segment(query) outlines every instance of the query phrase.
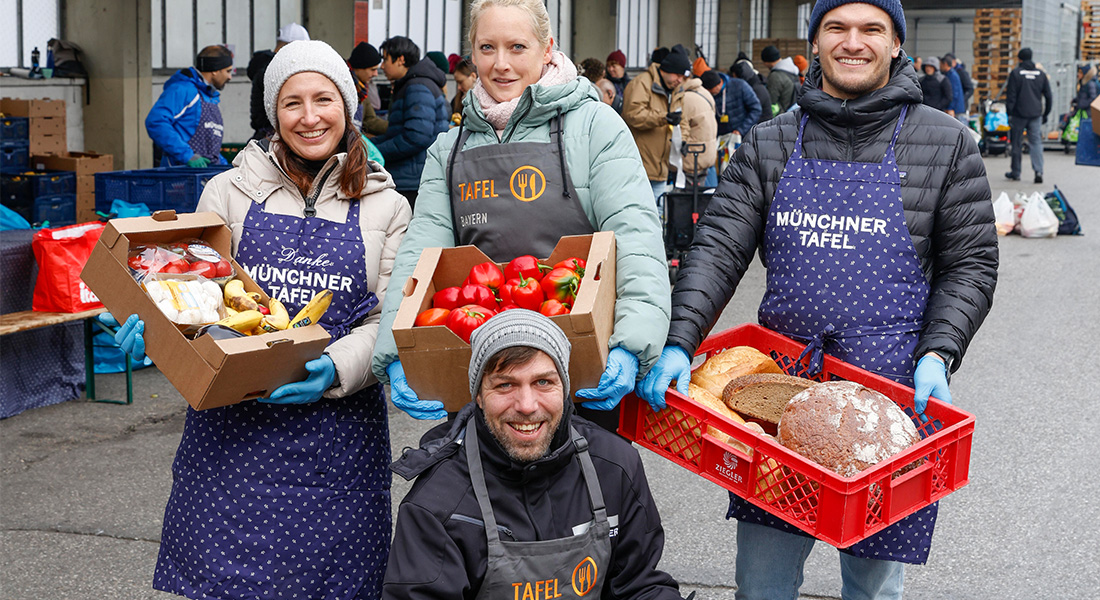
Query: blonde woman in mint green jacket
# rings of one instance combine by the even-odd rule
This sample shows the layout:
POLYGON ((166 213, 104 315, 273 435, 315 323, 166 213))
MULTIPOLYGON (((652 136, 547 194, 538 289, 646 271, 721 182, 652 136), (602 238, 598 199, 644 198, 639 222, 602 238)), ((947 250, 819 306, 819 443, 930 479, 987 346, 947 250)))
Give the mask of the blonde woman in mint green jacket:
POLYGON ((613 429, 617 424, 617 404, 660 356, 670 317, 670 289, 660 222, 646 173, 631 135, 621 117, 600 101, 594 87, 561 52, 555 51, 541 1, 500 7, 492 0, 483 0, 472 7, 470 41, 480 80, 465 99, 462 126, 443 133, 429 149, 412 222, 398 253, 386 299, 372 367, 376 377, 391 384, 393 403, 418 419, 433 419, 445 417, 441 402, 418 399, 406 382, 391 331, 405 283, 424 248, 474 244, 496 261, 504 262, 522 254, 547 257, 560 236, 614 231, 617 245, 615 320, 607 366, 597 388, 576 391, 579 398, 588 399, 581 414, 613 429), (534 200, 522 201, 512 196, 507 180, 517 167, 533 164, 545 177, 545 190, 534 200), (495 179, 495 198, 470 192, 464 182, 495 179), (460 189, 468 191, 464 200, 459 200, 460 189))

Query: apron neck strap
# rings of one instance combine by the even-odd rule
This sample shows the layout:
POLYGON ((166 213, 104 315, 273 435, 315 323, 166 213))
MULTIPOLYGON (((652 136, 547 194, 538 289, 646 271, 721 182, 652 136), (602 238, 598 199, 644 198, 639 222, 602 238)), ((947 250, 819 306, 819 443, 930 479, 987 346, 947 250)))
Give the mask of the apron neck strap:
MULTIPOLYGON (((907 114, 908 104, 903 104, 890 141, 883 163, 892 163, 896 162, 895 155, 895 145, 898 138, 907 114)), ((803 112, 799 125, 795 146, 790 158, 801 158, 803 146, 803 133, 810 114, 803 112)))

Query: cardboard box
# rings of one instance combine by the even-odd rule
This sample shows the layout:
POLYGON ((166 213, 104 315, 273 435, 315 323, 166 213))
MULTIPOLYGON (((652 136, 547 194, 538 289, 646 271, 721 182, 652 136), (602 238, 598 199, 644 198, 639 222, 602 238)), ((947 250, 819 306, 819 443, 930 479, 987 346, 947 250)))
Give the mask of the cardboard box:
MULTIPOLYGON (((267 396, 281 385, 302 380, 306 377, 305 363, 320 356, 330 340, 329 335, 319 324, 267 334, 215 341, 208 335, 189 340, 161 312, 132 277, 127 266, 130 244, 176 241, 191 238, 202 238, 224 256, 230 256, 232 234, 221 218, 213 213, 177 214, 173 211, 160 211, 149 217, 114 219, 108 222, 81 275, 82 279, 112 313, 121 317, 136 313, 145 321, 146 353, 190 405, 198 410, 228 405, 267 396)), ((238 277, 243 281, 247 290, 265 294, 240 265, 232 261, 238 277)))
POLYGON ((2 98, 0 102, 0 112, 10 116, 33 117, 64 117, 66 112, 65 100, 37 99, 24 99, 2 98))
POLYGON ((29 144, 29 152, 33 155, 42 155, 49 154, 60 155, 67 152, 67 138, 64 132, 60 134, 31 136, 29 144))
MULTIPOLYGON (((405 282, 404 296, 393 325, 393 334, 408 382, 422 400, 441 400, 448 411, 457 411, 470 400, 468 375, 471 347, 445 326, 412 327, 416 316, 431 305, 432 294, 441 289, 461 285, 473 265, 491 261, 488 257, 473 245, 454 248, 428 248, 423 251, 412 276, 405 282)), ((572 344, 569 372, 572 390, 596 386, 604 370, 609 349, 608 344, 614 324, 616 249, 613 232, 598 232, 592 235, 563 237, 550 256, 541 262, 551 265, 570 257, 583 257, 587 264, 571 314, 552 317, 553 321, 562 328, 572 344)))
POLYGON ((1091 102, 1089 111, 1093 132, 1100 136, 1100 97, 1098 97, 1091 102))
POLYGON ((79 191, 79 181, 83 178, 78 178, 78 190, 76 194, 76 218, 79 223, 99 220, 99 217, 96 213, 95 204, 95 195, 94 191, 88 192, 83 192, 79 191))
POLYGON ((76 180, 76 194, 87 193, 94 194, 95 186, 95 180, 94 175, 77 175, 76 180))
POLYGON ((78 179, 87 176, 94 187, 94 174, 98 172, 106 172, 113 171, 113 156, 109 154, 101 154, 82 152, 67 152, 57 155, 31 156, 31 163, 37 170, 49 170, 72 171, 76 173, 78 179))
POLYGON ((28 134, 28 138, 31 142, 37 137, 41 136, 66 135, 66 120, 64 116, 59 117, 37 117, 29 119, 28 134))

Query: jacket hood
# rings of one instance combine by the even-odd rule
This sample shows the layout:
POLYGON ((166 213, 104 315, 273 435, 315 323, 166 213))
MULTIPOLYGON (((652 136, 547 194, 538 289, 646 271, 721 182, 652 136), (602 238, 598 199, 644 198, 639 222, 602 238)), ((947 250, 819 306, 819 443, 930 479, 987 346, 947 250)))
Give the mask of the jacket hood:
POLYGON ((745 60, 746 61, 738 61, 733 67, 736 71, 737 77, 746 81, 751 84, 759 77, 757 72, 749 61, 745 60))
POLYGON ((220 94, 218 90, 209 85, 197 70, 192 67, 185 69, 180 69, 167 80, 164 85, 164 89, 177 85, 185 84, 194 86, 202 93, 209 98, 218 98, 220 94))
POLYGON ((801 108, 818 119, 820 123, 832 126, 856 128, 858 137, 860 128, 865 128, 869 131, 877 129, 883 120, 896 120, 904 104, 921 104, 923 97, 916 73, 903 51, 891 64, 890 78, 885 86, 855 99, 843 100, 831 96, 821 90, 822 74, 820 63, 816 57, 811 65, 801 90, 798 102, 801 108))
MULTIPOLYGON (((539 127, 559 114, 564 114, 587 102, 599 102, 600 100, 595 87, 586 78, 578 77, 565 83, 547 86, 536 83, 525 89, 503 133, 502 139, 507 141, 511 132, 521 127, 530 128, 539 127)), ((493 130, 474 94, 468 92, 464 99, 464 119, 463 126, 479 133, 493 130)))
POLYGON ((795 75, 799 75, 799 70, 791 57, 785 57, 779 61, 773 69, 786 72, 795 75))
MULTIPOLYGON (((247 193, 261 191, 264 199, 277 188, 282 187, 294 190, 294 185, 278 162, 274 149, 277 143, 266 140, 252 140, 246 146, 234 159, 233 166, 240 168, 243 179, 237 186, 247 193)), ((331 169, 332 171, 324 182, 325 192, 319 195, 318 203, 333 201, 342 195, 339 190, 339 178, 347 158, 346 152, 339 152, 329 158, 319 172, 314 185, 331 169)), ((395 189, 395 185, 391 176, 378 162, 367 161, 371 170, 367 176, 362 196, 388 189, 395 189)))
POLYGON ((441 87, 446 84, 446 76, 430 59, 419 61, 409 69, 405 76, 400 79, 395 87, 403 86, 413 79, 418 77, 429 79, 437 85, 441 87))
POLYGON ((561 422, 551 443, 551 448, 546 456, 528 463, 519 463, 510 458, 489 430, 482 411, 473 400, 464 406, 453 421, 442 424, 428 431, 421 439, 419 449, 405 448, 401 457, 390 465, 391 470, 405 479, 410 480, 459 451, 468 427, 472 426, 479 437, 482 459, 492 465, 492 470, 503 478, 520 483, 536 478, 544 477, 559 469, 569 461, 575 451, 569 430, 572 423, 573 403, 567 400, 561 422))

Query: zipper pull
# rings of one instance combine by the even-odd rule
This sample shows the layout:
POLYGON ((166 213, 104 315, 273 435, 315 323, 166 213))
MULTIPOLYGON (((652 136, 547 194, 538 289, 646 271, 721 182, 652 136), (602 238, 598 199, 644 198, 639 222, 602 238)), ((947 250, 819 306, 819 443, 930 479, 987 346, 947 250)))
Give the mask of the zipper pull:
POLYGON ((315 217, 317 211, 314 206, 312 201, 307 200, 307 204, 304 210, 304 214, 306 218, 311 218, 315 217))

